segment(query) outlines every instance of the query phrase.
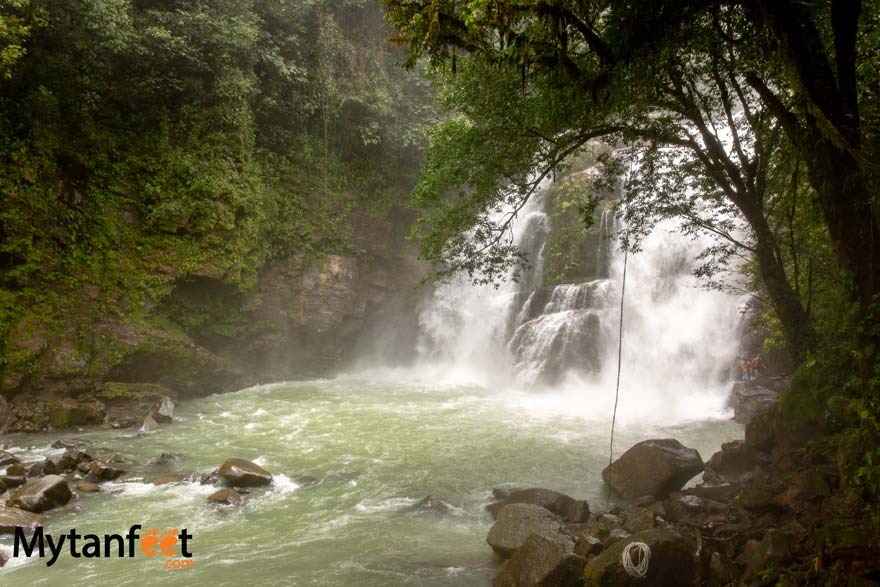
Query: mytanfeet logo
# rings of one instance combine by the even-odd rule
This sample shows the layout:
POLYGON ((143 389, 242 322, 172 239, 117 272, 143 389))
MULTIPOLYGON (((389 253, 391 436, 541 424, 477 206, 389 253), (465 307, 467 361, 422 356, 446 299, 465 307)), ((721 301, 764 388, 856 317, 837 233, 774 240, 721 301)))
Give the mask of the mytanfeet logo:
POLYGON ((152 558, 162 555, 164 569, 185 569, 194 568, 195 564, 188 543, 193 537, 186 529, 146 530, 141 533, 142 525, 133 525, 125 535, 113 534, 106 534, 102 537, 95 534, 80 535, 74 528, 65 534, 55 535, 45 534, 42 527, 37 527, 29 541, 21 527, 16 528, 14 541, 13 556, 18 557, 20 552, 29 557, 33 556, 36 551, 41 558, 49 557, 46 563, 47 567, 52 567, 66 548, 72 558, 133 558, 139 554, 152 558))

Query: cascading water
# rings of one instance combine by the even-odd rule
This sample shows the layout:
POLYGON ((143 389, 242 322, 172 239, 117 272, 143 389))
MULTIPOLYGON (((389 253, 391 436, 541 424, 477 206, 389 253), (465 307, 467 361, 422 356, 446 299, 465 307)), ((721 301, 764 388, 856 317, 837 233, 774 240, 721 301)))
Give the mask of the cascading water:
MULTIPOLYGON (((622 254, 614 244, 616 229, 613 209, 605 207, 594 228, 599 234, 595 267, 600 279, 544 287, 542 277, 544 243, 551 228, 538 197, 525 209, 514 229, 514 239, 532 262, 532 268, 516 283, 509 281, 496 288, 474 285, 464 279, 438 287, 420 318, 422 329, 420 351, 423 365, 441 365, 447 380, 544 391, 544 406, 547 392, 576 394, 578 400, 565 409, 607 419, 616 366, 622 254)), ((725 293, 703 289, 692 275, 695 259, 706 243, 682 235, 671 221, 658 226, 643 242, 640 252, 630 256, 625 314, 622 391, 625 400, 621 415, 623 420, 679 421, 716 416, 723 412, 730 385, 727 379, 737 348, 741 299, 725 293)))

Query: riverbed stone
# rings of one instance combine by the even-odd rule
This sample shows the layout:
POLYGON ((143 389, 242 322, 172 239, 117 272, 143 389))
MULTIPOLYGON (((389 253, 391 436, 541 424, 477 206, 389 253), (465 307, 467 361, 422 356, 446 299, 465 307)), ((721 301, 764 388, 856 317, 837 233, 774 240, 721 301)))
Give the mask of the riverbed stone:
POLYGON ((510 559, 505 562, 493 580, 493 587, 579 587, 583 585, 581 577, 584 560, 573 552, 571 542, 562 536, 550 537, 539 534, 530 534, 521 547, 514 552, 510 559))
POLYGON ((616 543, 588 562, 584 570, 584 583, 601 587, 634 587, 650 585, 652 587, 679 587, 693 584, 697 578, 698 562, 695 556, 696 548, 692 541, 674 528, 657 528, 634 534, 616 543), (633 542, 643 542, 651 549, 651 556, 647 571, 646 577, 641 579, 629 576, 621 562, 622 554, 627 544, 633 542))
POLYGON ((412 506, 412 509, 423 511, 446 512, 453 508, 452 507, 445 497, 434 495, 429 495, 412 506))
POLYGON ((529 488, 511 491, 505 498, 496 503, 490 504, 486 508, 496 518, 500 509, 507 505, 515 503, 527 503, 542 507, 557 515, 569 523, 579 523, 589 520, 590 512, 588 502, 581 500, 577 500, 567 495, 552 490, 541 488, 529 488))
POLYGON ((12 454, 4 450, 0 450, 0 467, 6 466, 18 463, 21 461, 12 454))
POLYGON ((207 498, 209 502, 226 505, 238 505, 243 504, 246 498, 241 494, 233 489, 226 488, 218 491, 212 494, 207 498))
POLYGON ((487 542, 497 554, 505 558, 510 558, 517 549, 521 547, 531 534, 540 534, 553 539, 559 534, 562 526, 561 520, 545 508, 532 504, 516 503, 507 505, 500 509, 495 523, 492 527, 487 538, 487 542))
POLYGON ((675 439, 653 439, 638 443, 628 450, 602 472, 602 478, 614 491, 628 499, 635 499, 648 495, 658 499, 664 498, 672 492, 680 489, 693 477, 703 471, 704 464, 698 452, 694 449, 686 447, 675 439))
POLYGON ((172 423, 173 419, 173 415, 175 404, 171 398, 167 396, 161 396, 152 407, 149 414, 157 423, 162 424, 172 423))
POLYGON ((218 474, 220 479, 227 485, 234 487, 257 487, 271 484, 273 478, 271 473, 254 463, 243 459, 235 458, 231 458, 226 460, 220 468, 218 474))
POLYGON ((72 438, 66 438, 64 439, 60 439, 55 441, 52 445, 53 448, 62 448, 66 449, 73 448, 80 448, 88 445, 90 442, 84 439, 72 438))
POLYGON ((100 491, 100 485, 96 483, 82 481, 77 483, 76 487, 77 491, 85 493, 95 493, 100 491))
POLYGON ((41 524, 42 516, 17 508, 0 506, 0 534, 14 534, 16 527, 20 527, 26 530, 32 530, 41 524))
POLYGON ((58 475, 49 475, 40 479, 28 482, 18 489, 7 503, 7 507, 16 507, 30 512, 39 513, 65 505, 71 500, 72 493, 66 480, 58 475))
POLYGON ((127 467, 123 463, 109 462, 97 460, 94 460, 89 463, 89 472, 98 479, 107 481, 108 480, 114 480, 129 472, 127 467))

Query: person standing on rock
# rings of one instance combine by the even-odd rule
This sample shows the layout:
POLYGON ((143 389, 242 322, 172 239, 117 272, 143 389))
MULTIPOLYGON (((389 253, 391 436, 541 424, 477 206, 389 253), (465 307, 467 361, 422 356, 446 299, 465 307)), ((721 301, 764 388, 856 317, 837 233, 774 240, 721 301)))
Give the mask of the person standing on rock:
POLYGON ((750 365, 751 371, 752 379, 757 379, 759 375, 765 368, 763 360, 760 354, 757 354, 752 360, 750 365))

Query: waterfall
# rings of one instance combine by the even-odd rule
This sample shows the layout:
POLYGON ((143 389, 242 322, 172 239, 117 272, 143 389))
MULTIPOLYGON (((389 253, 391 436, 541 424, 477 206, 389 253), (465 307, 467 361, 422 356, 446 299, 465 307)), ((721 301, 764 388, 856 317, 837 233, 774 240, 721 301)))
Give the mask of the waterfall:
MULTIPOLYGON (((539 196, 527 205, 513 227, 514 240, 533 263, 517 283, 509 279, 497 287, 472 285, 466 276, 438 287, 420 315, 419 363, 449 381, 544 392, 541 396, 564 391, 577 394, 579 408, 606 417, 616 366, 620 285, 623 256, 613 239, 616 231, 614 210, 606 206, 593 229, 600 235, 595 253, 598 280, 549 286, 543 286, 543 247, 551 228, 539 196)), ((721 414, 731 383, 727 380, 737 349, 741 297, 702 288, 692 274, 697 256, 707 243, 682 235, 672 221, 659 225, 642 243, 641 250, 629 257, 623 352, 622 397, 632 399, 621 417, 662 419, 663 414, 677 420, 721 414)))

